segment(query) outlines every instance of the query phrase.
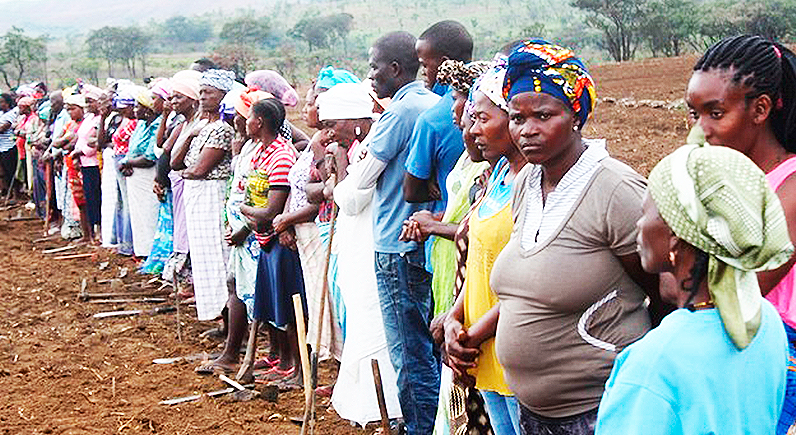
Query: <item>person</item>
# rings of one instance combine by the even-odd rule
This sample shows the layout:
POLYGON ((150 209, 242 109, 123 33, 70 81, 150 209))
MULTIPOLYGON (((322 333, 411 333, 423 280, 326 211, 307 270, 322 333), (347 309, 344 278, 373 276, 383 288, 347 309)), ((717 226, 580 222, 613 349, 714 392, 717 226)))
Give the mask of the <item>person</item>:
POLYGON ((135 114, 138 121, 135 129, 129 140, 129 148, 126 155, 118 164, 120 172, 125 176, 128 196, 134 255, 140 258, 148 257, 151 251, 157 227, 159 201, 153 190, 153 186, 155 175, 155 163, 157 159, 155 154, 156 134, 162 120, 159 115, 154 109, 154 98, 150 90, 140 87, 135 96, 136 103, 135 114))
MULTIPOLYGON (((232 373, 239 360, 239 350, 248 325, 248 319, 253 318, 254 306, 255 283, 260 252, 260 245, 240 210, 240 206, 244 204, 247 198, 246 187, 250 176, 260 168, 254 159, 258 150, 259 142, 250 138, 243 146, 240 153, 233 159, 231 184, 225 207, 226 220, 225 241, 230 247, 227 283, 229 287, 229 295, 226 307, 228 311, 229 323, 224 350, 218 358, 200 366, 195 371, 201 374, 212 374, 217 371, 232 373)), ((235 105, 239 115, 248 120, 251 115, 251 108, 257 101, 274 97, 270 94, 260 91, 247 91, 239 97, 235 105)))
POLYGON ((438 102, 440 98, 415 80, 419 66, 415 45, 416 39, 406 32, 393 32, 380 37, 369 50, 369 75, 378 98, 392 97, 391 102, 376 127, 363 163, 365 168, 356 188, 364 190, 375 186, 373 209, 373 225, 376 271, 381 309, 391 360, 398 375, 399 398, 408 434, 427 434, 432 432, 440 382, 438 353, 428 329, 433 309, 429 272, 425 268, 425 256, 423 244, 399 241, 403 221, 420 208, 421 204, 410 204, 404 200, 402 191, 408 147, 416 120, 420 114, 438 102))
POLYGON ((379 305, 375 271, 372 260, 372 212, 371 203, 374 189, 359 190, 354 187, 361 168, 358 164, 366 153, 374 122, 373 101, 363 83, 340 83, 317 97, 319 119, 332 142, 327 151, 334 176, 329 185, 333 192, 332 196, 339 209, 335 230, 338 266, 336 284, 339 288, 346 311, 345 336, 338 374, 332 396, 332 405, 340 417, 355 422, 364 427, 366 423, 379 420, 380 415, 373 387, 371 360, 376 359, 379 363, 388 418, 396 419, 401 417, 395 373, 390 363, 379 305))
MULTIPOLYGON (((184 70, 176 73, 171 79, 173 90, 171 98, 171 104, 176 113, 184 117, 186 121, 179 130, 172 133, 177 135, 168 152, 169 156, 169 166, 172 170, 168 174, 172 194, 173 216, 173 252, 164 265, 163 278, 177 286, 178 297, 188 299, 193 296, 189 252, 189 244, 183 195, 184 189, 184 181, 179 171, 173 168, 182 165, 190 144, 188 138, 196 123, 200 122, 199 98, 201 73, 193 70, 184 70)), ((168 146, 164 146, 164 155, 168 146)))
POLYGON ((83 192, 85 199, 85 213, 81 215, 81 224, 85 241, 93 243, 99 243, 97 229, 101 223, 101 176, 99 167, 97 135, 98 125, 100 120, 97 101, 103 92, 98 88, 85 84, 82 92, 85 98, 86 104, 85 113, 77 131, 76 142, 70 156, 73 162, 79 159, 80 176, 82 180, 83 192))
MULTIPOLYGON (((244 81, 248 87, 272 94, 276 98, 280 100, 286 107, 294 107, 298 105, 299 99, 297 91, 278 73, 272 70, 257 70, 247 74, 244 81)), ((303 131, 297 128, 286 119, 281 134, 287 138, 287 130, 288 130, 294 146, 298 151, 304 150, 310 139, 303 131)))
POLYGON ((113 99, 113 106, 122 117, 121 123, 111 137, 114 152, 112 160, 108 160, 106 164, 112 165, 115 169, 116 175, 116 195, 117 199, 114 214, 114 239, 117 253, 126 256, 133 256, 133 242, 132 229, 130 221, 130 202, 127 189, 127 178, 121 172, 119 164, 125 157, 129 149, 130 140, 137 126, 138 120, 135 115, 135 95, 139 88, 130 85, 119 88, 113 99))
POLYGON ((3 112, 0 118, 0 169, 2 177, 0 177, 0 193, 7 195, 9 189, 14 190, 12 184, 12 179, 15 177, 18 157, 17 156, 17 150, 12 136, 13 130, 13 126, 19 114, 19 110, 12 95, 8 93, 0 94, 0 109, 3 112))
POLYGON ((467 114, 473 122, 469 132, 486 160, 491 161, 501 157, 491 173, 484 196, 474 205, 466 220, 468 243, 464 289, 459 294, 445 321, 445 342, 448 364, 465 386, 474 384, 483 397, 493 432, 497 435, 519 435, 519 410, 516 399, 508 388, 495 352, 494 335, 500 309, 500 305, 489 284, 490 274, 494 261, 509 239, 513 225, 511 210, 511 193, 513 181, 527 162, 518 148, 514 146, 508 131, 508 106, 502 92, 505 67, 498 65, 488 71, 478 79, 472 90, 472 113, 467 114), (457 348, 459 346, 479 349, 478 363, 459 365, 457 348))
POLYGON ((68 182, 68 194, 71 198, 67 199, 72 209, 64 225, 69 227, 72 222, 79 222, 79 232, 65 234, 62 226, 62 235, 68 235, 64 238, 74 238, 81 237, 81 243, 88 243, 92 241, 91 232, 86 214, 86 201, 84 193, 82 176, 80 170, 80 161, 78 157, 71 157, 77 142, 77 133, 84 120, 84 115, 87 104, 85 96, 79 93, 69 95, 65 101, 71 120, 65 128, 63 133, 56 142, 57 146, 65 151, 64 159, 64 165, 68 182))
POLYGON ((523 434, 593 434, 599 401, 618 350, 637 340, 650 329, 650 317, 645 306, 645 289, 656 297, 657 278, 642 271, 635 247, 635 223, 640 215, 645 180, 629 167, 609 157, 603 140, 582 139, 582 131, 596 102, 594 83, 586 68, 571 50, 540 40, 524 40, 509 54, 503 90, 509 106, 509 133, 529 164, 515 177, 512 204, 514 227, 510 239, 493 264, 490 283, 500 303, 495 345, 505 379, 520 404, 520 427, 523 434))
POLYGON ((221 100, 232 87, 234 73, 225 70, 211 69, 203 73, 200 80, 199 104, 203 119, 195 124, 183 143, 189 144, 187 153, 173 152, 171 166, 180 171, 184 180, 183 199, 191 257, 193 284, 196 299, 197 315, 200 321, 218 318, 227 301, 226 278, 226 264, 229 248, 224 242, 223 213, 226 185, 230 175, 231 155, 231 144, 234 133, 232 127, 220 119, 219 109, 221 100), (185 156, 181 162, 180 155, 185 156))
POLYGON ((778 198, 768 185, 764 174, 753 162, 737 151, 723 147, 686 145, 664 158, 650 173, 648 190, 638 224, 638 242, 643 268, 650 273, 673 273, 677 286, 662 288, 662 295, 680 308, 664 318, 661 325, 621 352, 617 358, 600 405, 596 433, 691 434, 695 433, 748 434, 774 434, 784 397, 786 377, 787 341, 783 325, 773 306, 761 296, 755 272, 774 269, 787 262, 794 252, 788 233, 787 222, 778 198))
MULTIPOLYGON (((422 68, 421 74, 424 79, 426 87, 442 97, 434 106, 419 116, 416 122, 409 145, 409 152, 406 159, 403 191, 404 199, 409 202, 418 203, 433 201, 432 212, 444 212, 447 202, 446 178, 464 151, 462 136, 451 115, 453 100, 453 91, 447 86, 437 82, 437 72, 441 63, 449 59, 467 62, 471 61, 473 45, 472 37, 460 23, 450 20, 437 22, 422 33, 415 44, 418 60, 422 68)), ((430 253, 430 243, 426 252, 430 253)))
MULTIPOLYGON (((796 187, 796 178, 791 176, 796 170, 796 122, 796 101, 792 91, 796 88, 796 57, 788 48, 758 36, 743 35, 724 39, 713 46, 696 62, 686 95, 686 100, 696 127, 702 131, 705 140, 712 145, 723 145, 742 152, 763 170, 770 185, 776 192, 783 206, 791 236, 796 234, 796 196, 792 193, 796 187)), ((776 434, 783 434, 796 425, 796 335, 796 272, 794 268, 795 257, 776 269, 757 273, 762 293, 775 307, 783 320, 788 337, 790 356, 787 387, 783 411, 776 430, 776 434)))
POLYGON ((82 108, 85 104, 85 98, 75 93, 75 88, 67 88, 62 91, 68 119, 64 120, 54 131, 54 138, 51 148, 50 153, 61 168, 60 176, 56 177, 56 186, 57 200, 63 219, 61 230, 61 237, 66 240, 73 240, 81 237, 82 233, 79 221, 80 212, 78 203, 78 199, 82 199, 80 192, 81 185, 76 178, 77 173, 74 169, 71 159, 68 157, 69 149, 74 138, 74 134, 78 125, 76 119, 82 119, 82 108))
POLYGON ((302 302, 302 309, 306 312, 306 303, 301 262, 292 240, 274 234, 272 220, 283 209, 289 193, 289 182, 287 178, 290 168, 295 162, 295 151, 286 139, 278 134, 284 121, 285 109, 281 102, 274 98, 268 98, 253 104, 247 123, 249 138, 258 144, 253 166, 258 170, 249 176, 247 182, 248 200, 240 206, 240 212, 250 227, 257 231, 256 236, 261 248, 257 266, 254 299, 243 299, 253 309, 250 314, 254 320, 249 331, 249 344, 246 356, 237 375, 238 380, 247 381, 253 376, 254 353, 259 322, 265 323, 269 331, 272 346, 278 347, 279 362, 264 373, 265 380, 273 383, 282 389, 301 388, 303 378, 292 296, 298 294, 302 302))

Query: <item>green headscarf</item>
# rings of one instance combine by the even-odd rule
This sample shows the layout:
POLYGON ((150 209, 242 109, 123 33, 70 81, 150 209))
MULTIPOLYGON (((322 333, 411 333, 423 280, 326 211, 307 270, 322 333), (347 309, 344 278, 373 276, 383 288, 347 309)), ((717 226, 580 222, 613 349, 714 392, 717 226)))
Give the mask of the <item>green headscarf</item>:
POLYGON ((708 254, 708 288, 728 334, 738 349, 744 349, 753 339, 760 325, 762 297, 755 272, 774 269, 786 262, 793 253, 785 218, 779 199, 766 181, 764 173, 750 160, 739 152, 726 147, 716 147, 708 145, 685 145, 663 159, 650 173, 648 188, 662 218, 679 238, 708 254))

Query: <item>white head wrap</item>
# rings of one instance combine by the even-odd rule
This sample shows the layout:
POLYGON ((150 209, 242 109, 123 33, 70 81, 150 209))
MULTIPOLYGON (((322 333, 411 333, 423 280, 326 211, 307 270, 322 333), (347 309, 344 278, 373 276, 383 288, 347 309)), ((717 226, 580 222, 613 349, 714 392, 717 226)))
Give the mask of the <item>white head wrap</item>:
POLYGON ((374 118, 373 110, 374 102, 367 90, 361 83, 340 83, 335 85, 327 91, 318 95, 316 102, 318 109, 319 120, 323 121, 331 119, 351 119, 374 118))

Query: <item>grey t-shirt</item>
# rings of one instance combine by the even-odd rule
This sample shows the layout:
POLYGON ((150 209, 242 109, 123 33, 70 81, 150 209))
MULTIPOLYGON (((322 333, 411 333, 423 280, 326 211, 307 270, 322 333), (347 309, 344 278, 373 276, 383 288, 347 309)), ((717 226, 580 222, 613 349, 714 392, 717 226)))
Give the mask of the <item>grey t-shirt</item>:
POLYGON ((494 263, 490 284, 498 296, 501 304, 496 341, 497 354, 510 388, 525 407, 538 414, 554 418, 568 417, 597 408, 617 353, 646 333, 650 327, 649 316, 644 306, 645 294, 625 271, 618 257, 635 252, 636 222, 639 217, 646 180, 627 166, 611 158, 605 158, 567 216, 549 239, 526 252, 521 245, 530 164, 519 173, 514 184, 513 211, 515 222, 510 240, 494 263))

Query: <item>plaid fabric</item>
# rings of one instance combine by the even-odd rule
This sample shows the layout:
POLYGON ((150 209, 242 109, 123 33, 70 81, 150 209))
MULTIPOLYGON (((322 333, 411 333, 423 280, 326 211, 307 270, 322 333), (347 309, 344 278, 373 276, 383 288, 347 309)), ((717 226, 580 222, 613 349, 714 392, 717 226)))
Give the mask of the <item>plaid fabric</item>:
POLYGON ((219 316, 228 298, 226 282, 226 262, 230 248, 224 240, 223 216, 225 197, 226 180, 189 180, 185 179, 183 195, 192 267, 192 272, 198 320, 211 320, 219 316))

